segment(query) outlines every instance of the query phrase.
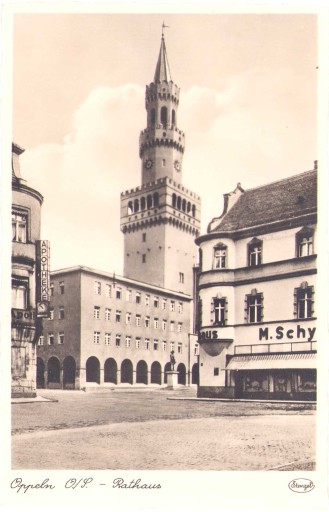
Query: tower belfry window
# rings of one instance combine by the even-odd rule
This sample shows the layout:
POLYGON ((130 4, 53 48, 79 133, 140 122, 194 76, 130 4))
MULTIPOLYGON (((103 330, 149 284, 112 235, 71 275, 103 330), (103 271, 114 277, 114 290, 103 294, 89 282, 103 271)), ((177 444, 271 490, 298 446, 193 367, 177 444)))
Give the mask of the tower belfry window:
POLYGON ((175 126, 176 124, 176 113, 174 109, 172 109, 172 125, 175 126))
POLYGON ((155 124, 155 110, 153 107, 151 110, 151 125, 154 126, 155 124))
POLYGON ((160 113, 161 119, 161 123, 164 128, 168 127, 167 126, 168 119, 167 107, 162 107, 161 110, 161 115, 160 113))

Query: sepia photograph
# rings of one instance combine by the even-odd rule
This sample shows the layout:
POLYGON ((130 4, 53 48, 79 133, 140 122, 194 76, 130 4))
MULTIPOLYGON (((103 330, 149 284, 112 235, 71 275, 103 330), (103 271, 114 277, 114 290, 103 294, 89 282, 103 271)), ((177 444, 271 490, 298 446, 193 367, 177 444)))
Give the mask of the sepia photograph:
POLYGON ((323 154, 319 112, 321 83, 320 15, 317 11, 209 10, 140 9, 94 8, 81 3, 79 9, 13 9, 7 19, 11 44, 11 80, 7 88, 11 92, 10 125, 3 147, 6 201, 1 213, 10 262, 7 282, 8 335, 8 387, 10 424, 6 492, 20 504, 37 496, 40 504, 60 490, 71 496, 90 496, 116 495, 109 507, 126 510, 167 510, 171 494, 182 510, 184 493, 188 494, 189 510, 229 510, 272 500, 277 511, 281 491, 287 511, 313 506, 326 495, 325 458, 319 456, 321 397, 326 396, 318 360, 327 363, 326 331, 327 296, 323 297, 327 254, 326 209, 322 210, 320 198, 327 197, 327 161, 323 154), (223 505, 209 500, 217 490, 204 491, 191 482, 204 482, 223 490, 223 505), (241 495, 228 502, 226 494, 243 479, 241 495), (270 491, 252 500, 261 479, 270 491))

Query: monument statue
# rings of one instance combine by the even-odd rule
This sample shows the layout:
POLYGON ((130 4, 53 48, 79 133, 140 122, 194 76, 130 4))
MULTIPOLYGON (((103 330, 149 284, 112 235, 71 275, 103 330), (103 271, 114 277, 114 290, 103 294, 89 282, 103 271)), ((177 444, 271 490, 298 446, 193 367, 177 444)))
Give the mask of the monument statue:
POLYGON ((171 370, 174 371, 174 367, 176 362, 175 359, 174 354, 174 350, 172 350, 170 354, 170 358, 171 370))

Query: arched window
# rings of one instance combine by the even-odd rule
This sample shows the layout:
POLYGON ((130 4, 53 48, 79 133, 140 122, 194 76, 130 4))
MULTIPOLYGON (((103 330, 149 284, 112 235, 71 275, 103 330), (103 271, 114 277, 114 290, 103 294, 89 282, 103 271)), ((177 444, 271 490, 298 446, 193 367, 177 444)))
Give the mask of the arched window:
POLYGON ((139 210, 139 201, 140 200, 136 199, 134 201, 134 212, 138 212, 139 210))
POLYGON ((261 265, 263 260, 262 254, 263 250, 262 245, 263 245, 261 240, 257 238, 253 238, 248 244, 248 266, 252 267, 261 265))
POLYGON ((186 201, 184 198, 182 201, 182 211, 185 212, 186 212, 186 201))
POLYGON ((175 193, 173 193, 172 198, 172 205, 175 209, 176 208, 177 202, 177 197, 175 193))
POLYGON ((167 118, 168 116, 167 111, 167 107, 162 107, 161 110, 161 123, 165 129, 167 126, 167 122, 168 122, 167 118))
POLYGON ((133 202, 131 201, 129 201, 128 206, 128 215, 131 215, 133 212, 133 202))
POLYGON ((182 197, 178 196, 177 201, 177 207, 180 211, 181 207, 181 198, 182 197))
POLYGON ((153 201, 154 207, 158 207, 159 205, 159 195, 156 191, 153 195, 153 201))
POLYGON ((175 126, 176 126, 176 113, 174 109, 172 109, 172 125, 175 126))
POLYGON ((145 197, 142 197, 140 202, 141 206, 141 209, 142 211, 145 210, 146 206, 146 202, 145 197))
POLYGON ((148 195, 147 198, 147 206, 148 210, 150 208, 152 208, 153 204, 153 202, 152 195, 148 195))
POLYGON ((187 204, 187 213, 190 213, 191 209, 191 204, 189 201, 187 204))
POLYGON ((155 124, 155 110, 153 107, 151 110, 151 125, 154 126, 155 124))
POLYGON ((192 205, 192 216, 195 217, 196 209, 195 205, 192 205))

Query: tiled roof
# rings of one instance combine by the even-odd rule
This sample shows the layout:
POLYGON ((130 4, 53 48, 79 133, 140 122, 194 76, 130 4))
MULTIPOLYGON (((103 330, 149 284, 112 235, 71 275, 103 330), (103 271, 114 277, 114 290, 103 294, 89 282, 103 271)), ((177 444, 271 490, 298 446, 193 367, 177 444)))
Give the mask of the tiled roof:
POLYGON ((259 187, 247 190, 243 192, 237 201, 228 212, 221 217, 212 221, 208 227, 208 233, 220 231, 229 232, 262 225, 279 221, 294 219, 306 214, 316 212, 317 204, 317 170, 311 170, 294 176, 259 187))

